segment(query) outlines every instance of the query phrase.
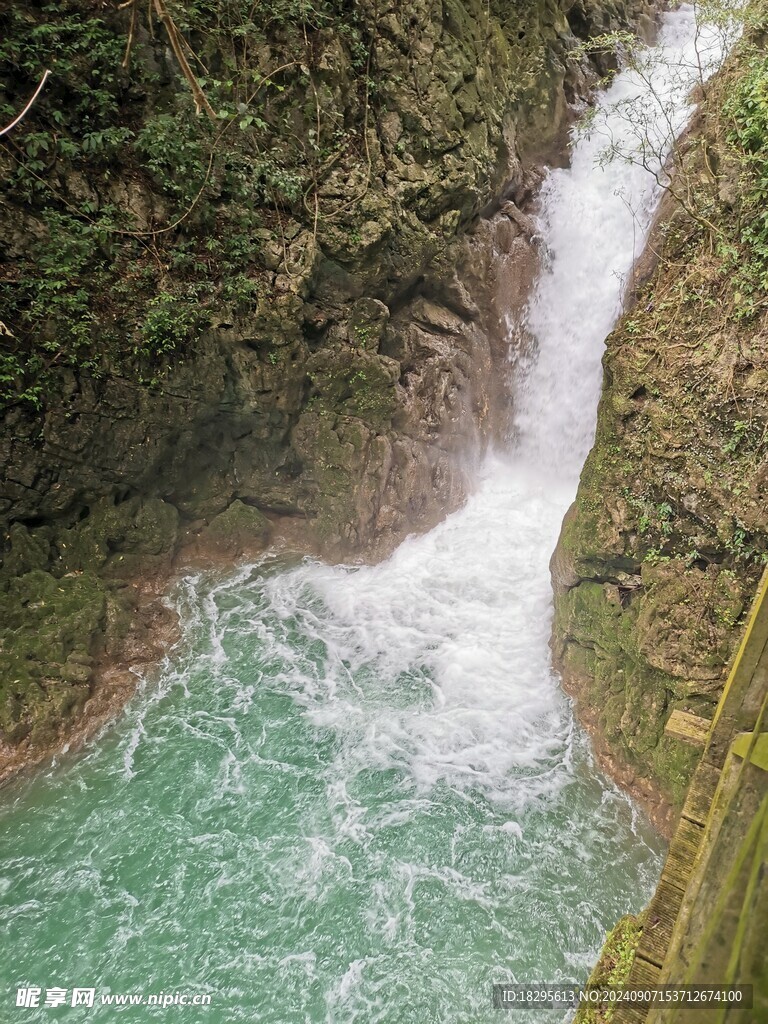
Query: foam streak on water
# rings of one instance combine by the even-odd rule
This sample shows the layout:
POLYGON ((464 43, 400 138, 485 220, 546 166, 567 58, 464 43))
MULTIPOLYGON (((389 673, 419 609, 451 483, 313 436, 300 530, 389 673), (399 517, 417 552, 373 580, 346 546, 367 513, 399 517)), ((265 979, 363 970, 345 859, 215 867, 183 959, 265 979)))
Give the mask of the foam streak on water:
MULTIPOLYGON (((518 394, 518 445, 513 454, 489 460, 468 504, 426 536, 407 540, 387 562, 373 567, 329 567, 311 560, 289 567, 269 559, 224 578, 199 576, 185 580, 176 596, 186 627, 185 645, 133 703, 122 723, 85 754, 6 792, 0 814, 8 854, 0 864, 0 906, 13 956, 0 961, 0 1001, 12 1007, 17 985, 95 986, 101 992, 206 991, 214 997, 209 1012, 122 1009, 120 1021, 174 1019, 275 1024, 452 1024, 496 1020, 489 1008, 491 981, 583 981, 607 928, 624 912, 644 906, 659 868, 659 843, 632 804, 599 775, 549 665, 550 600, 548 562, 593 430, 602 343, 620 307, 622 284, 644 237, 656 198, 653 177, 628 165, 595 168, 596 140, 579 140, 571 169, 551 173, 543 192, 542 229, 551 255, 528 316, 538 350, 518 394)), ((661 44, 673 59, 693 36, 690 14, 667 15, 661 44)), ((117 1011, 67 1009, 68 1021, 113 1021, 117 1011)), ((621 75, 604 103, 643 88, 639 79, 621 75)), ((28 1021, 48 1020, 53 1010, 17 1010, 28 1021)), ((530 1022, 562 1019, 561 1013, 530 1014, 530 1022)), ((673 87, 661 74, 659 92, 673 87)))

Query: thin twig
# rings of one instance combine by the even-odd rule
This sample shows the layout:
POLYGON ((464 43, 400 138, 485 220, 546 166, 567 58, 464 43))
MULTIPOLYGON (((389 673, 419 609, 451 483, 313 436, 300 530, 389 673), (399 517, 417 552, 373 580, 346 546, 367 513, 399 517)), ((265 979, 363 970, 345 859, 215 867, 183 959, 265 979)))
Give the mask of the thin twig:
POLYGON ((133 1, 134 0, 130 0, 131 12, 131 18, 124 57, 121 66, 126 70, 129 66, 130 58, 135 32, 137 17, 137 9, 133 1))

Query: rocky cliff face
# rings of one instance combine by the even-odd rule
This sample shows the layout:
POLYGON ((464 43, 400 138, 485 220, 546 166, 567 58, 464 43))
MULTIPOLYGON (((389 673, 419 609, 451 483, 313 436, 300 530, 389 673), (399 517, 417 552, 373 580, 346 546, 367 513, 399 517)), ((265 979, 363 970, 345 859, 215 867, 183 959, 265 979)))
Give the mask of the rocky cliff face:
POLYGON ((654 272, 638 289, 631 309, 608 340, 596 439, 552 562, 556 610, 553 645, 555 658, 603 752, 625 779, 659 790, 678 805, 684 796, 694 756, 689 747, 663 736, 665 722, 675 707, 710 718, 768 550, 768 445, 768 323, 765 300, 768 268, 763 195, 768 169, 768 120, 766 104, 765 7, 758 4, 734 59, 712 87, 682 154, 677 182, 680 195, 696 198, 686 212, 670 199, 652 249, 659 253, 654 272))
POLYGON ((413 528, 423 528, 460 502, 464 487, 460 457, 505 429, 506 313, 523 299, 537 262, 524 207, 542 154, 557 150, 572 101, 589 89, 589 68, 566 57, 579 38, 628 21, 640 8, 613 2, 540 0, 497 9, 475 0, 333 3, 220 4, 105 4, 63 0, 2 12, 0 71, 6 120, 22 106, 46 66, 54 71, 38 103, 2 148, 2 250, 0 517, 3 534, 0 732, 9 745, 50 743, 93 695, 93 659, 120 651, 121 637, 136 632, 137 594, 127 581, 164 567, 183 542, 195 541, 228 557, 267 540, 280 523, 300 521, 306 544, 331 556, 383 553, 413 528))

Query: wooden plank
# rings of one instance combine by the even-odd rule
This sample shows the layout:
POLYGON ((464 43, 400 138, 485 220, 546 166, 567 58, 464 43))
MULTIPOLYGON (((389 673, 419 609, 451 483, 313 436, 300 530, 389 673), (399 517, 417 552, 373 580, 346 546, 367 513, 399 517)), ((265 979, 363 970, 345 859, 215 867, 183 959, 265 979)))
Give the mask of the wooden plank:
MULTIPOLYGON (((660 973, 659 967, 635 955, 627 979, 622 984, 626 987, 641 987, 653 984, 657 984, 660 973)), ((644 1024, 647 1010, 628 1003, 617 1006, 611 1019, 613 1024, 644 1024)))
POLYGON ((652 985, 657 984, 662 970, 655 964, 648 961, 641 956, 636 955, 631 969, 626 982, 627 987, 637 986, 652 985))
MULTIPOLYGON (((660 976, 660 970, 658 966, 651 963, 637 953, 625 984, 629 987, 640 987, 657 984, 660 976)), ((647 1016, 647 1009, 633 1007, 628 1004, 618 1007, 612 1019, 612 1024, 643 1024, 647 1016)))
POLYGON ((747 627, 736 655, 713 719, 712 730, 704 756, 707 761, 721 767, 725 760, 735 728, 753 727, 755 721, 745 721, 744 706, 748 703, 745 699, 756 670, 767 649, 768 641, 768 567, 762 577, 757 595, 752 607, 747 627))
POLYGON ((681 818, 671 843, 662 872, 661 877, 680 889, 684 889, 687 885, 696 855, 698 851, 703 833, 703 827, 695 822, 681 818))
POLYGON ((674 926, 681 907, 685 892, 662 877, 647 912, 644 927, 638 946, 637 955, 660 967, 664 962, 674 926))
POLYGON ((665 734, 695 747, 703 747, 707 740, 711 724, 711 720, 675 708, 671 714, 665 726, 665 734))
POLYGON ((615 1012, 611 1020, 613 1024, 644 1024, 647 1017, 647 1009, 635 1008, 627 1004, 622 1004, 615 1012))
POLYGON ((705 762, 701 762, 693 775, 681 814, 685 818, 700 825, 705 825, 720 777, 720 770, 705 762))
POLYGON ((715 726, 726 709, 731 692, 750 680, 768 640, 768 568, 766 568, 761 579, 756 597, 751 609, 748 622, 734 660, 713 720, 715 726))
POLYGON ((638 946, 637 955, 659 966, 663 965, 669 946, 672 934, 682 903, 693 865, 704 831, 702 826, 685 818, 681 817, 671 843, 656 892, 649 906, 643 931, 638 946))

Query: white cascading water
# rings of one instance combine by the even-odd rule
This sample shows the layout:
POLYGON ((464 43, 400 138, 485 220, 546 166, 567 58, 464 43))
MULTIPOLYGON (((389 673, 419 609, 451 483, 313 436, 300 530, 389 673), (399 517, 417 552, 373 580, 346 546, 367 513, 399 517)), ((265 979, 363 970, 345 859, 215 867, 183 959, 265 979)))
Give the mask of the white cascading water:
POLYGON ((618 75, 609 90, 599 96, 596 111, 572 149, 570 168, 551 171, 542 191, 542 231, 550 256, 549 265, 538 281, 529 311, 528 326, 539 345, 518 399, 520 408, 515 418, 519 439, 513 458, 567 483, 571 492, 592 442, 600 387, 603 343, 618 317, 634 263, 644 248, 661 189, 655 175, 663 179, 662 162, 691 117, 690 90, 705 80, 722 59, 729 31, 695 23, 694 8, 684 4, 675 13, 666 15, 657 45, 647 53, 645 66, 618 75))
POLYGON ((321 724, 347 728, 357 720, 342 683, 350 664, 372 661, 380 678, 393 680, 416 667, 428 669, 433 698, 421 709, 391 707, 386 688, 367 712, 363 746, 355 755, 365 760, 404 762, 425 787, 440 779, 502 793, 512 788, 521 800, 520 780, 509 769, 548 761, 565 728, 558 683, 549 666, 550 590, 548 563, 594 433, 604 341, 620 312, 626 281, 646 239, 661 190, 653 175, 633 161, 617 159, 601 167, 605 144, 626 138, 629 152, 641 112, 656 148, 668 147, 690 118, 688 96, 702 61, 709 63, 720 48, 719 39, 697 36, 692 8, 685 6, 665 18, 652 63, 652 93, 644 75, 625 71, 601 97, 589 136, 577 136, 570 167, 549 173, 541 194, 541 234, 548 250, 548 265, 537 282, 526 322, 537 348, 517 393, 516 442, 512 451, 487 459, 474 493, 463 508, 426 536, 410 538, 384 564, 352 570, 311 563, 273 578, 266 587, 281 616, 296 616, 331 649, 333 670, 322 680, 302 680, 311 712, 321 724), (328 615, 313 627, 314 613, 304 607, 308 588, 322 599, 328 615))
MULTIPOLYGON (((309 560, 288 569, 271 556, 228 577, 190 576, 178 589, 186 643, 107 735, 73 763, 65 761, 0 802, 0 823, 13 857, 0 858, 0 909, 15 955, 0 967, 0 990, 28 984, 93 985, 101 992, 207 992, 213 997, 204 1018, 212 1024, 421 1024, 496 1021, 490 1006, 490 982, 584 981, 606 931, 622 913, 644 906, 659 870, 659 843, 634 806, 598 773, 548 660, 551 602, 548 562, 594 431, 603 341, 620 310, 625 281, 646 237, 659 190, 653 176, 629 162, 598 163, 605 140, 633 131, 639 120, 614 104, 639 100, 666 132, 672 103, 675 132, 686 122, 696 32, 689 8, 665 15, 651 75, 622 73, 602 98, 592 136, 575 138, 571 168, 551 172, 541 193, 541 231, 549 256, 531 302, 526 326, 536 346, 515 394, 515 443, 511 452, 488 459, 467 505, 425 536, 408 539, 384 564, 334 568, 309 560)), ((87 1019, 109 1024, 115 1011, 98 999, 87 1019)), ((147 1008, 120 1007, 124 1024, 146 1021, 147 1008)), ((553 1013, 531 1011, 530 1023, 553 1020, 553 1013)))

